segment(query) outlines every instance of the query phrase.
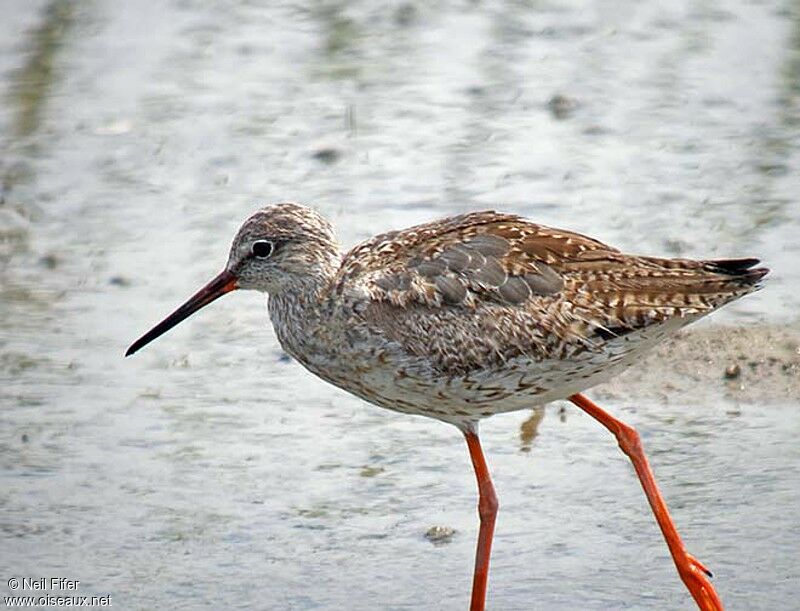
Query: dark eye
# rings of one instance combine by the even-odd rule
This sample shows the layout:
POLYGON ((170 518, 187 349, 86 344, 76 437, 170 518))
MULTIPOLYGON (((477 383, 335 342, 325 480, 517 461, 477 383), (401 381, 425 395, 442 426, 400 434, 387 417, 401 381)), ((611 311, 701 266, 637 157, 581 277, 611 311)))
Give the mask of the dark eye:
POLYGON ((252 255, 258 258, 266 258, 270 256, 274 250, 274 246, 273 242, 266 240, 260 240, 253 243, 252 248, 252 255))

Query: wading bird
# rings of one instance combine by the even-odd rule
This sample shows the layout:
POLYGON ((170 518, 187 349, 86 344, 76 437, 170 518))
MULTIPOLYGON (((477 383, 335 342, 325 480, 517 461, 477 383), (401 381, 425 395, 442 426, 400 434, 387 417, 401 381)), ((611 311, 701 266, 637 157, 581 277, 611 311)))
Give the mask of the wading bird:
POLYGON ((474 570, 471 611, 484 610, 491 548, 498 502, 478 437, 478 421, 492 415, 567 398, 610 430, 634 466, 680 576, 701 610, 720 611, 723 606, 709 579, 711 573, 685 549, 661 495, 636 431, 601 409, 581 393, 620 371, 669 334, 759 287, 759 280, 769 272, 754 259, 688 260, 628 255, 589 237, 528 222, 519 216, 488 211, 465 214, 375 236, 341 255, 330 224, 313 210, 291 202, 263 208, 246 220, 235 237, 225 269, 173 313, 129 347, 126 355, 132 354, 204 306, 234 289, 258 290, 267 294, 269 315, 282 348, 317 376, 374 404, 394 411, 431 417, 455 425, 465 437, 478 482, 480 524, 474 570))

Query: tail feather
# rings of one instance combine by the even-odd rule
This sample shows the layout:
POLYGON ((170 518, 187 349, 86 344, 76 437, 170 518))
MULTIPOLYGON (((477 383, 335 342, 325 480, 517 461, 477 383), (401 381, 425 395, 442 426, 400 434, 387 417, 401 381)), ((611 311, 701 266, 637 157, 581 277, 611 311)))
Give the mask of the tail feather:
POLYGON ((606 341, 675 318, 683 319, 688 323, 715 310, 723 305, 761 288, 760 280, 769 273, 769 269, 755 266, 761 262, 754 258, 710 260, 703 260, 640 258, 645 264, 635 275, 615 279, 613 287, 603 286, 601 281, 585 283, 595 301, 602 301, 616 305, 605 309, 595 322, 594 334, 606 341))
POLYGON ((741 259, 731 259, 711 260, 704 262, 706 270, 715 273, 730 276, 733 281, 739 282, 744 286, 750 286, 755 285, 765 276, 769 273, 770 269, 762 267, 755 268, 761 261, 755 258, 743 258, 741 259))
POLYGON ((711 271, 715 271, 719 273, 728 273, 734 275, 738 274, 745 270, 749 269, 760 263, 760 260, 755 258, 740 258, 738 259, 726 259, 710 260, 705 262, 708 267, 715 268, 711 271))

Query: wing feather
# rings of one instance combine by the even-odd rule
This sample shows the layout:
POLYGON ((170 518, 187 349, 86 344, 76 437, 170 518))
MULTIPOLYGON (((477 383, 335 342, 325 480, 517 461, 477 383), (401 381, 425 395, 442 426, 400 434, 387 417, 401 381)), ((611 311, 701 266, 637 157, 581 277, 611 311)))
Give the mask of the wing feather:
POLYGON ((369 326, 414 352, 429 354, 437 342, 461 354, 464 369, 485 365, 487 359, 505 359, 524 354, 536 359, 563 358, 580 351, 602 349, 607 340, 678 317, 692 319, 757 288, 757 282, 767 271, 753 268, 757 259, 704 261, 631 256, 591 238, 576 233, 535 224, 513 215, 487 211, 457 216, 377 236, 355 247, 344 258, 333 290, 342 293, 355 287, 367 303, 361 309, 369 326))

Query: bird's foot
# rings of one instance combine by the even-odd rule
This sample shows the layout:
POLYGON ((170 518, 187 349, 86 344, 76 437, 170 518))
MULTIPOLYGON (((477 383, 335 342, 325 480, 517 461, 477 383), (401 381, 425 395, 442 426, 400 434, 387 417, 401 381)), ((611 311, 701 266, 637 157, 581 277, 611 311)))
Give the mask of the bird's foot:
POLYGON ((676 562, 679 574, 682 580, 690 592, 701 611, 723 611, 724 607, 710 580, 712 573, 697 559, 687 552, 684 556, 683 562, 676 562))

